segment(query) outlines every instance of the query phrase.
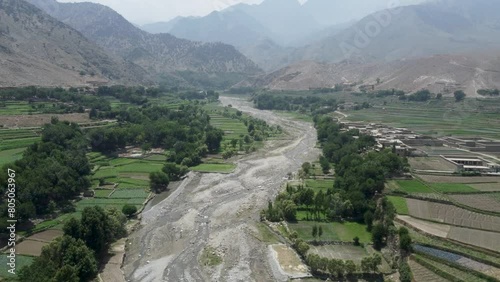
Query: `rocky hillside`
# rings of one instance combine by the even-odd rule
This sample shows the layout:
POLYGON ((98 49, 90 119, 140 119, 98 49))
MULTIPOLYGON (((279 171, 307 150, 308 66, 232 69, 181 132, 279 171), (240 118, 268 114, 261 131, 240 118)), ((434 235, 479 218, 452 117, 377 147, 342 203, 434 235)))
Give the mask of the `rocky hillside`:
POLYGON ((500 48, 500 13, 500 1, 480 0, 476 1, 462 0, 435 0, 428 3, 386 10, 369 15, 348 29, 303 48, 293 54, 294 61, 309 60, 328 62, 338 62, 348 59, 362 60, 366 62, 375 61, 388 61, 405 58, 414 58, 438 54, 450 54, 481 50, 492 50, 500 48))
POLYGON ((486 54, 438 55, 416 59, 406 60, 399 60, 388 63, 359 63, 346 61, 333 64, 320 63, 309 61, 295 64, 260 78, 244 86, 262 87, 277 90, 306 90, 312 88, 330 88, 338 84, 356 84, 355 90, 362 85, 374 85, 375 89, 399 89, 407 91, 415 91, 425 88, 437 93, 451 94, 454 90, 462 89, 470 96, 477 96, 477 89, 487 89, 500 88, 500 52, 486 54))
POLYGON ((169 34, 150 34, 136 27, 113 10, 105 6, 92 3, 59 3, 53 0, 27 0, 38 6, 54 17, 71 26, 96 43, 111 52, 133 62, 154 74, 160 74, 187 71, 203 73, 231 73, 254 74, 260 71, 256 65, 230 45, 219 43, 203 43, 177 38, 169 34))
POLYGON ((105 83, 111 81, 123 83, 143 83, 148 81, 145 71, 139 67, 127 62, 121 58, 110 55, 94 43, 88 40, 77 31, 51 17, 36 7, 23 1, 15 0, 0 0, 0 87, 26 85, 52 86, 57 85, 86 85, 94 83, 105 83))

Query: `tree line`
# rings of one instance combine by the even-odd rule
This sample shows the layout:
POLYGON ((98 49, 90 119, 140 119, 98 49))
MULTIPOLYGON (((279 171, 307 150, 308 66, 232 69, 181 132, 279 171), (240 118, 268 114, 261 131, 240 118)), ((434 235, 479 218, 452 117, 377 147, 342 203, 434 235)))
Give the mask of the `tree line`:
POLYGON ((83 210, 81 219, 71 218, 63 227, 64 235, 56 239, 47 246, 43 247, 41 255, 35 258, 32 264, 21 269, 18 276, 20 281, 33 282, 45 282, 49 281, 58 282, 83 282, 93 280, 97 274, 101 263, 108 253, 108 249, 113 242, 126 235, 125 225, 126 221, 126 217, 119 211, 113 208, 107 210, 97 207, 87 207, 83 210))
POLYGON ((335 111, 337 108, 337 103, 336 99, 330 97, 308 96, 291 96, 283 95, 261 94, 253 97, 253 102, 256 108, 263 110, 271 110, 294 111, 315 115, 318 114, 324 114, 335 111))

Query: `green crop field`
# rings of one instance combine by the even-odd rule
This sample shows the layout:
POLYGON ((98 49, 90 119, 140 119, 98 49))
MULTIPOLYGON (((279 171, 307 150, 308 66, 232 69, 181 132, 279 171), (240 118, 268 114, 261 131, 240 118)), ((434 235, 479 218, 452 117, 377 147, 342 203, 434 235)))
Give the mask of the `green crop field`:
POLYGON ((189 168, 194 171, 212 173, 231 173, 236 167, 237 166, 233 164, 221 163, 204 163, 197 166, 189 168))
MULTIPOLYGON (((0 263, 2 266, 0 269, 0 276, 8 281, 12 280, 16 281, 15 277, 18 277, 8 272, 8 268, 9 269, 7 265, 8 261, 7 254, 2 254, 0 257, 0 263)), ((29 256, 21 255, 16 255, 16 263, 15 261, 16 274, 22 268, 29 265, 33 262, 34 258, 29 256)))
POLYGON ((112 191, 113 190, 109 190, 105 189, 107 190, 95 190, 95 198, 107 198, 112 191))
POLYGON ((354 237, 360 237, 360 242, 367 243, 371 241, 371 234, 366 230, 366 226, 358 223, 352 222, 337 223, 339 222, 328 223, 307 221, 300 221, 296 223, 287 223, 292 232, 295 231, 298 233, 299 237, 305 240, 313 240, 314 238, 312 235, 312 227, 315 225, 322 226, 323 230, 323 235, 319 240, 330 240, 339 241, 352 242, 354 237))
POLYGON ((0 151, 0 166, 2 166, 8 163, 11 163, 22 158, 22 155, 25 150, 25 148, 17 148, 19 149, 14 149, 2 151, 0 151))
POLYGON ((144 199, 148 196, 149 192, 148 191, 147 193, 145 189, 116 189, 114 193, 112 194, 111 194, 110 198, 124 199, 128 198, 132 199, 133 198, 137 198, 144 199))
POLYGON ((392 196, 388 196, 388 200, 393 204, 396 209, 396 212, 399 214, 404 215, 408 215, 409 213, 409 212, 406 200, 405 198, 392 196))
MULTIPOLYGON (((405 102, 398 102, 394 97, 390 102, 388 106, 376 106, 371 108, 358 111, 348 111, 348 120, 353 121, 365 121, 388 124, 398 127, 406 127, 420 133, 443 136, 446 135, 460 135, 473 136, 498 137, 500 134, 500 124, 497 122, 500 117, 499 113, 494 113, 494 107, 498 108, 500 101, 489 99, 487 101, 468 99, 463 103, 455 103, 450 99, 445 99, 442 101, 431 101, 427 103, 405 102), (483 111, 476 111, 480 107, 484 109, 483 111)), ((379 99, 378 103, 383 100, 379 99)))
POLYGON ((319 192, 319 190, 323 190, 325 193, 329 188, 333 188, 334 184, 334 180, 330 180, 318 179, 319 180, 312 179, 308 179, 306 180, 305 181, 305 186, 312 189, 316 190, 318 190, 314 192, 319 192))
POLYGON ((473 192, 481 192, 477 190, 468 185, 464 184, 456 183, 434 183, 430 185, 432 186, 431 187, 437 191, 443 193, 454 193, 473 192))
POLYGON ((433 193, 434 191, 425 185, 420 182, 416 180, 399 180, 395 182, 399 185, 401 191, 403 191, 409 193, 433 193))

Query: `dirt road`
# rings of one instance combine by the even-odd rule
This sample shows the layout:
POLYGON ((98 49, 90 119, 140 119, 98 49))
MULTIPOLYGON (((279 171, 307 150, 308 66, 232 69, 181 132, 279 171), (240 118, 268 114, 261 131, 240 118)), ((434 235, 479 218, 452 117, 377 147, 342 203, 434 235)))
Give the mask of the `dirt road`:
POLYGON ((265 148, 236 161, 237 169, 230 175, 190 173, 188 178, 167 198, 143 214, 141 228, 131 235, 128 243, 125 262, 123 270, 128 281, 170 281, 174 282, 187 281, 286 281, 287 277, 277 274, 270 267, 267 245, 259 240, 253 235, 259 233, 254 224, 259 221, 259 213, 278 193, 287 173, 297 171, 303 162, 316 160, 320 152, 315 148, 316 134, 312 124, 299 121, 290 121, 271 112, 254 109, 250 103, 234 98, 221 97, 222 103, 238 109, 271 123, 280 125, 286 132, 285 138, 267 142, 265 148), (208 246, 215 250, 214 254, 222 257, 222 263, 214 267, 200 265, 199 258, 208 246))

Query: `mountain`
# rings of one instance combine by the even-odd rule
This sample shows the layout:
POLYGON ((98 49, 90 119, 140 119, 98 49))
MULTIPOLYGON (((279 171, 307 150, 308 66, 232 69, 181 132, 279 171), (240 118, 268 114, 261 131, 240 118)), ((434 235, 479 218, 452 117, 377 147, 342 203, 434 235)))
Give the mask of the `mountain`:
POLYGON ((308 61, 294 64, 267 75, 260 77, 256 80, 239 86, 250 86, 266 88, 274 90, 305 90, 313 88, 330 88, 338 84, 356 84, 358 88, 361 85, 375 85, 375 89, 398 89, 411 92, 425 88, 437 93, 451 93, 459 89, 464 90, 468 96, 477 96, 477 90, 500 88, 500 52, 479 53, 450 55, 437 55, 413 59, 405 59, 388 62, 369 63, 349 61, 331 64, 308 61), (376 80, 380 79, 379 85, 376 80))
POLYGON ((309 0, 304 3, 303 7, 309 14, 313 16, 318 23, 324 26, 329 26, 336 25, 358 20, 374 12, 398 6, 404 6, 421 3, 427 0, 402 0, 398 1, 376 0, 351 0, 347 1, 343 0, 309 0))
POLYGON ((239 74, 243 76, 259 73, 260 69, 231 45, 220 43, 202 43, 178 38, 169 34, 150 34, 136 27, 110 8, 99 4, 89 3, 59 3, 54 0, 26 0, 43 9, 52 16, 73 27, 85 36, 113 54, 120 56, 142 67, 152 74, 161 75, 167 74, 171 75, 198 74, 208 75, 215 74, 239 74))
POLYGON ((366 61, 389 61, 404 58, 414 58, 436 54, 458 53, 482 49, 494 49, 500 46, 499 14, 494 12, 500 10, 500 1, 480 0, 476 1, 460 0, 439 0, 433 2, 380 11, 366 17, 348 29, 298 50, 292 56, 295 61, 308 60, 331 62, 337 62, 347 59, 360 59, 366 61))
POLYGON ((118 57, 110 55, 101 48, 84 37, 77 31, 51 17, 36 7, 23 1, 13 0, 0 0, 0 61, 2 66, 0 70, 0 87, 35 85, 44 86, 77 85, 87 85, 93 83, 106 83, 110 81, 124 83, 146 83, 148 79, 145 71, 139 67, 125 61, 118 57))

